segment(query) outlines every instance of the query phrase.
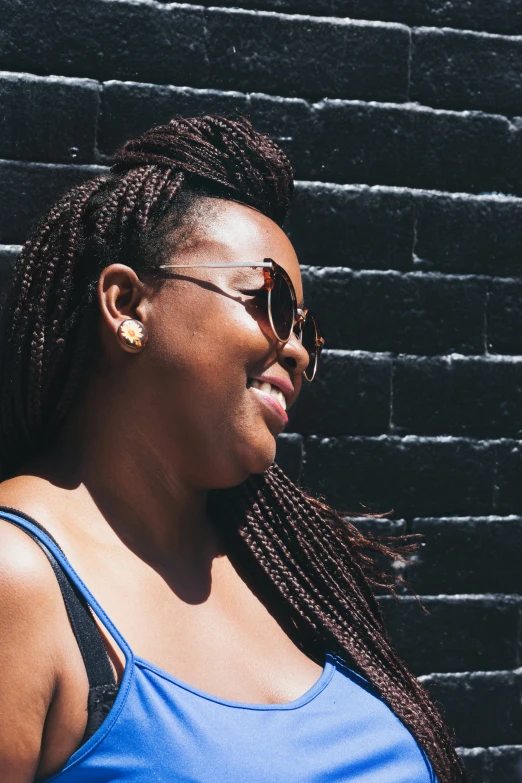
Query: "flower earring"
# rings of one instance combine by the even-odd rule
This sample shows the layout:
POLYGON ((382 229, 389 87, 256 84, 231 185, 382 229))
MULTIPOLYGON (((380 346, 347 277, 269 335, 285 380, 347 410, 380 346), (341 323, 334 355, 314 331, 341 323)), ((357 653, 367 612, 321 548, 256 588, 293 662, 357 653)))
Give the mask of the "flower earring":
POLYGON ((141 321, 134 319, 126 319, 118 326, 118 337, 128 351, 136 353, 140 352, 148 340, 148 334, 145 326, 141 321))

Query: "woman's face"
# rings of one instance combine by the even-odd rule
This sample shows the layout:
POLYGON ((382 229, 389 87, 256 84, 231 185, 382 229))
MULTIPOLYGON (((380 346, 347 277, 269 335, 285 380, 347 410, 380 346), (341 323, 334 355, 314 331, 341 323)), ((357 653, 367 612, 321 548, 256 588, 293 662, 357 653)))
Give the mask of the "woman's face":
MULTIPOLYGON (((132 376, 131 387, 147 429, 146 444, 152 444, 166 468, 194 487, 208 489, 237 485, 252 473, 260 473, 268 468, 275 456, 275 439, 284 429, 286 418, 283 408, 291 406, 299 393, 309 357, 294 334, 284 346, 275 339, 268 320, 263 284, 263 269, 259 268, 181 268, 168 270, 173 279, 165 281, 140 303, 135 315, 146 324, 150 339, 140 354, 125 357, 132 376), (283 407, 272 394, 251 386, 252 379, 270 383, 284 392, 283 407)), ((290 241, 275 223, 255 210, 233 201, 207 199, 209 210, 198 219, 195 233, 162 262, 173 264, 259 262, 269 256, 285 269, 293 282, 299 306, 302 306, 302 284, 298 260, 290 241)))

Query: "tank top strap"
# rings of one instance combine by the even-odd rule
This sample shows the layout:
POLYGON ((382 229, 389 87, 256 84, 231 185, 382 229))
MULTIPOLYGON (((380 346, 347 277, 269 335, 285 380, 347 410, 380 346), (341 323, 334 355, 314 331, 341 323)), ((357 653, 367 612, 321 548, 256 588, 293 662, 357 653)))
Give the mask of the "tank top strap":
MULTIPOLYGON (((108 672, 100 661, 105 659, 112 676, 112 672, 104 647, 105 657, 100 659, 98 645, 93 634, 94 629, 101 643, 101 636, 92 616, 91 611, 96 615, 123 652, 126 660, 126 669, 133 660, 133 654, 128 644, 71 565, 60 547, 48 531, 39 523, 21 511, 0 505, 0 518, 12 523, 26 532, 38 543, 48 557, 55 573, 63 596, 73 631, 77 639, 86 667, 87 672, 92 671, 95 679, 104 683, 111 682, 107 677, 108 672), (81 611, 80 606, 85 607, 86 611, 81 611)), ((98 685, 96 680, 92 685, 98 685)))

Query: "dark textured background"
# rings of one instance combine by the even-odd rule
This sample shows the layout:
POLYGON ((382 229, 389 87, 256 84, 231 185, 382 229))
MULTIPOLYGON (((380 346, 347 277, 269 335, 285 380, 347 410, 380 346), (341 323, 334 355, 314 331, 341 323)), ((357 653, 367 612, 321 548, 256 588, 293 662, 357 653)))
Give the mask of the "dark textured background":
POLYGON ((7 280, 12 261, 35 219, 63 190, 100 170, 123 140, 177 114, 242 112, 278 139, 291 157, 298 181, 296 200, 287 225, 303 264, 308 300, 321 314, 329 346, 318 381, 306 390, 292 418, 292 433, 281 438, 279 460, 291 474, 344 510, 394 510, 393 522, 360 524, 425 534, 417 565, 405 571, 430 613, 424 615, 413 598, 382 599, 390 631, 403 656, 431 690, 452 725, 475 782, 510 783, 522 780, 521 556, 522 529, 522 0, 243 0, 243 10, 231 7, 241 0, 221 0, 220 6, 167 4, 153 0, 28 1, 0 0, 0 176, 0 282, 7 280))

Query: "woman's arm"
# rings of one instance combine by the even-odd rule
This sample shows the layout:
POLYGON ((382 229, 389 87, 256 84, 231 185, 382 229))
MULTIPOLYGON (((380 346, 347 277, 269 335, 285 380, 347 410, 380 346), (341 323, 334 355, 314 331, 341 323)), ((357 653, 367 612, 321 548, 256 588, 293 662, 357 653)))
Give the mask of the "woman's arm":
POLYGON ((60 651, 60 628, 63 622, 64 607, 56 580, 45 555, 27 535, 6 522, 0 520, 0 779, 5 783, 32 783, 38 771, 42 754, 42 740, 47 716, 52 703, 59 677, 60 651))

